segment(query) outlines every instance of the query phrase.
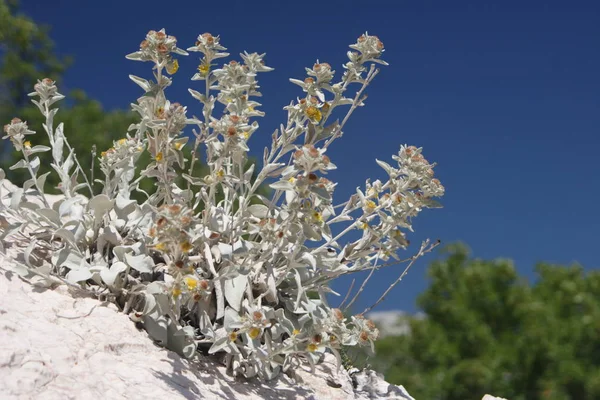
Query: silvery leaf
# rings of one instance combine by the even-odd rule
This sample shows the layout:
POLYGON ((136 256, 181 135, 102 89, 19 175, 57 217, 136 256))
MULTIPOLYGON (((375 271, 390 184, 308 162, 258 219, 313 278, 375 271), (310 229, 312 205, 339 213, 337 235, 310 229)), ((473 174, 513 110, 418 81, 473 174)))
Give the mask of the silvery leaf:
POLYGON ((193 328, 189 326, 182 328, 174 323, 172 320, 169 320, 168 329, 168 341, 167 348, 186 358, 192 358, 195 354, 197 346, 193 338, 193 328), (190 329, 192 330, 190 339, 190 329))
POLYGON ((20 168, 27 168, 27 164, 25 160, 23 159, 21 159, 15 164, 8 168, 11 170, 14 170, 20 168))
POLYGON ((116 258, 120 261, 125 261, 125 254, 131 253, 138 254, 142 253, 142 249, 144 248, 144 244, 141 242, 137 242, 136 244, 124 246, 124 245, 113 247, 113 253, 116 258))
POLYGON ((114 262, 110 268, 106 268, 100 271, 100 275, 104 283, 112 288, 119 273, 123 272, 127 269, 127 265, 122 262, 114 262))
POLYGON ((244 180, 248 181, 248 183, 251 179, 253 175, 255 167, 255 164, 251 164, 251 165, 248 169, 244 174, 244 180))
POLYGON ((28 267, 33 267, 33 265, 31 263, 30 256, 31 258, 31 253, 34 249, 35 245, 37 244, 36 240, 32 240, 31 242, 25 250, 24 252, 24 256, 25 262, 28 267))
POLYGON ((253 204, 255 205, 250 205, 247 209, 250 214, 255 217, 260 218, 265 218, 268 216, 269 208, 264 205, 260 204, 253 204))
POLYGON ((24 182, 23 187, 22 187, 25 192, 27 192, 30 188, 34 186, 34 180, 32 179, 28 179, 28 180, 24 182))
POLYGON ((39 170, 40 165, 40 161, 39 157, 36 156, 33 160, 30 161, 30 165, 34 173, 34 175, 37 175, 37 171, 39 170))
POLYGON ((40 208, 34 211, 44 217, 49 221, 56 226, 60 226, 61 222, 59 214, 54 210, 52 209, 44 208, 40 208))
POLYGON ((244 275, 239 275, 234 278, 224 281, 224 294, 227 301, 230 307, 239 312, 244 295, 248 284, 248 278, 244 275))
POLYGON ((57 164, 62 162, 63 156, 64 138, 62 130, 62 123, 57 129, 54 138, 54 142, 52 145, 52 151, 53 159, 57 164))
POLYGON ((145 79, 138 77, 134 75, 129 75, 129 78, 135 83, 139 86, 146 92, 150 91, 151 88, 151 84, 145 79))
POLYGON ((43 189, 45 185, 46 179, 50 173, 51 172, 47 172, 37 177, 37 184, 39 188, 43 189))
POLYGON ((282 181, 275 182, 271 184, 270 185, 271 188, 277 190, 282 190, 289 191, 293 190, 294 187, 292 183, 286 180, 280 180, 282 181))
POLYGON ((142 273, 153 273, 154 263, 152 258, 143 254, 136 256, 134 256, 126 252, 124 256, 126 264, 132 268, 142 273))
POLYGON ((138 52, 131 53, 127 55, 126 56, 127 59, 137 61, 144 61, 143 56, 142 58, 143 53, 140 51, 136 51, 138 52))
POLYGON ((46 152, 50 150, 51 148, 47 146, 39 145, 35 145, 37 146, 33 146, 30 150, 29 148, 28 154, 33 154, 42 152, 46 152))
POLYGON ((93 209, 96 220, 98 220, 103 217, 106 213, 112 209, 115 201, 110 199, 106 194, 100 194, 91 199, 88 203, 88 209, 93 209))
POLYGON ((72 247, 76 248, 77 246, 75 237, 73 233, 67 229, 61 228, 54 232, 54 237, 59 237, 67 241, 72 247))
POLYGON ((188 89, 189 93, 195 98, 201 102, 204 103, 206 103, 206 96, 202 94, 197 91, 192 89, 188 89))
POLYGON ((148 333, 151 338, 159 343, 164 346, 167 344, 168 339, 168 335, 167 331, 168 327, 168 321, 166 317, 162 315, 155 311, 147 315, 144 315, 143 320, 144 327, 148 333))
POLYGON ((75 284, 79 282, 85 281, 91 278, 92 276, 91 272, 88 269, 84 268, 79 268, 81 269, 74 270, 70 270, 67 274, 65 278, 70 282, 75 284))

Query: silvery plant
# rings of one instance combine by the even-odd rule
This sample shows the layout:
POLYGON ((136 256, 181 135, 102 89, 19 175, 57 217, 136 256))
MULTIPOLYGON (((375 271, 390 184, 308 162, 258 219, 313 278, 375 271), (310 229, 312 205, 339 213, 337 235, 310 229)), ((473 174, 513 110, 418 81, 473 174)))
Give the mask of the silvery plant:
POLYGON ((11 169, 25 168, 31 177, 21 187, 2 194, 0 249, 18 260, 13 271, 39 285, 63 284, 115 303, 158 343, 190 359, 199 351, 220 356, 233 374, 270 379, 307 361, 313 367, 327 350, 340 359, 340 348, 357 345, 371 349, 379 331, 364 313, 352 316, 348 312, 374 271, 390 265, 408 264, 399 277, 373 305, 377 305, 406 273, 416 258, 431 250, 437 243, 423 242, 416 254, 403 260, 397 253, 409 246, 405 233, 412 230, 410 221, 424 208, 440 207, 434 199, 445 192, 419 147, 401 146, 392 163, 376 160, 387 176, 386 182, 368 180, 346 201, 335 205, 332 198, 337 184, 324 177, 336 167, 326 152, 342 134, 345 125, 356 108, 364 105, 365 90, 378 73, 384 46, 376 36, 364 34, 351 47, 339 81, 330 65, 321 61, 306 69, 307 78, 289 80, 300 87, 303 95, 286 106, 287 122, 273 132, 271 148, 264 148, 260 172, 248 159, 248 143, 259 127, 260 112, 258 74, 272 70, 263 62, 264 54, 243 53, 240 60, 221 64, 218 60, 229 56, 219 37, 204 32, 186 52, 177 46, 177 40, 163 31, 149 31, 138 50, 126 57, 131 60, 151 63, 153 79, 129 76, 145 93, 131 106, 139 115, 139 123, 131 125, 126 136, 95 157, 104 175, 100 180, 86 175, 64 133, 62 123, 55 126, 56 104, 63 98, 52 79, 39 80, 30 96, 45 118, 43 127, 51 146, 34 145, 36 132, 17 117, 4 127, 5 137, 23 157, 11 169), (201 81, 198 88, 188 91, 199 104, 199 117, 189 117, 186 107, 168 100, 165 93, 179 67, 178 57, 198 52, 201 60, 192 81, 201 81), (329 302, 337 295, 330 287, 331 280, 363 270, 365 278, 355 291, 353 284, 335 309, 329 302), (59 175, 60 200, 51 202, 43 190, 47 175, 52 172, 59 175), (192 171, 200 153, 210 172, 207 176, 194 176, 192 171), (37 153, 52 152, 51 170, 43 173, 37 153), (141 179, 153 179, 156 189, 151 195, 139 188, 141 179), (352 231, 359 231, 358 239, 342 243, 342 237, 352 231), (145 151, 152 157, 148 165, 140 166, 138 160, 145 151), (192 144, 182 131, 190 124, 193 128, 192 144), (131 199, 132 192, 143 192, 143 203, 131 199), (173 182, 180 175, 187 181, 181 188, 173 182), (271 196, 261 195, 260 187, 271 187, 271 196), (184 158, 184 146, 192 146, 190 159, 184 158), (101 192, 94 191, 94 183, 101 183, 101 192))

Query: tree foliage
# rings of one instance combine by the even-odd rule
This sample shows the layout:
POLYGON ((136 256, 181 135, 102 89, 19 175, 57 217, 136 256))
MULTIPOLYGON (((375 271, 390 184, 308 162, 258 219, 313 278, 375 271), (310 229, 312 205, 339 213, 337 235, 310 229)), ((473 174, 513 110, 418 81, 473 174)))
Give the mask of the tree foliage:
POLYGON ((470 258, 465 247, 461 245, 446 247, 447 258, 433 263, 427 271, 432 284, 417 300, 428 318, 410 320, 411 334, 403 337, 387 337, 377 342, 377 356, 371 363, 385 375, 388 381, 404 385, 415 398, 452 400, 480 398, 487 392, 514 400, 600 399, 600 272, 594 271, 586 274, 581 266, 558 266, 541 263, 536 266, 537 279, 532 285, 518 275, 512 263, 503 259, 488 261, 470 258))
MULTIPOLYGON (((38 109, 31 103, 27 93, 33 92, 33 86, 39 79, 49 78, 60 83, 64 73, 71 62, 70 58, 56 55, 53 42, 49 35, 50 27, 39 25, 28 17, 19 12, 19 3, 15 0, 0 0, 0 52, 2 58, 0 69, 0 120, 3 126, 15 117, 27 121, 30 127, 38 132, 32 145, 48 145, 48 139, 42 127, 43 119, 38 109)), ((81 90, 76 89, 69 93, 70 104, 59 111, 60 120, 64 122, 65 131, 72 137, 77 137, 71 143, 85 171, 91 171, 92 159, 92 145, 97 144, 98 153, 111 147, 113 141, 125 136, 128 127, 135 119, 133 113, 119 110, 105 111, 100 103, 90 98, 81 90)), ((19 185, 27 178, 22 170, 12 171, 8 168, 18 160, 19 155, 12 147, 8 141, 0 141, 1 166, 10 180, 19 185)), ((51 174, 47 181, 47 188, 51 193, 58 182, 55 175, 51 174)), ((50 164, 49 153, 40 154, 42 163, 50 164)), ((99 174, 98 166, 95 162, 95 177, 99 174)))

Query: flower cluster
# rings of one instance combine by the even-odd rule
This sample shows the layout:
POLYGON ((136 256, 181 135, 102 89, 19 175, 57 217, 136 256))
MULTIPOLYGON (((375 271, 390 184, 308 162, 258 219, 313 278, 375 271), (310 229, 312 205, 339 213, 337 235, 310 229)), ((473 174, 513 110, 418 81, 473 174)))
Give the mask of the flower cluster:
POLYGON ((101 156, 100 159, 102 167, 108 171, 119 166, 121 163, 125 162, 133 155, 142 151, 143 151, 143 147, 134 139, 128 138, 122 138, 115 142, 114 141, 114 146, 105 151, 101 152, 101 156))
POLYGON ((6 134, 2 139, 9 139, 17 151, 21 151, 25 148, 31 147, 30 141, 25 141, 25 136, 34 134, 36 133, 28 128, 27 122, 22 121, 18 118, 13 118, 10 123, 4 126, 4 131, 6 134))
POLYGON ((171 54, 186 55, 186 52, 177 47, 177 40, 175 36, 167 35, 164 29, 157 31, 149 31, 145 39, 140 44, 140 50, 137 52, 129 56, 130 59, 138 59, 142 61, 153 61, 160 65, 164 66, 166 65, 169 73, 174 74, 178 69, 178 61, 172 58, 171 54))
MULTIPOLYGON (((269 379, 304 362, 315 365, 324 351, 332 352, 341 360, 339 350, 344 346, 364 346, 372 350, 380 331, 361 314, 346 316, 374 271, 391 258, 400 264, 399 251, 408 247, 407 232, 412 230, 411 220, 425 208, 439 207, 435 199, 445 191, 419 147, 403 146, 393 158, 398 166, 377 160, 388 176, 386 180, 367 181, 346 202, 334 203, 335 183, 324 176, 336 167, 326 153, 334 141, 342 137, 345 124, 356 108, 365 105, 365 90, 377 74, 384 48, 378 37, 364 34, 351 46, 342 76, 338 78, 329 63, 316 61, 303 78, 290 80, 302 89, 302 95, 285 107, 289 118, 272 135, 271 148, 264 148, 261 170, 248 160, 249 142, 259 129, 260 112, 258 74, 273 70, 264 63, 265 54, 242 52, 240 60, 218 64, 217 60, 229 56, 219 37, 204 32, 187 51, 200 53, 200 64, 192 79, 205 87, 188 91, 201 105, 200 117, 187 118, 187 108, 166 98, 179 64, 173 56, 188 54, 177 47, 176 39, 162 31, 150 31, 138 50, 126 58, 152 63, 153 79, 129 76, 145 93, 131 106, 140 118, 113 147, 100 153, 99 161, 105 177, 101 193, 95 193, 63 134, 62 123, 54 128, 55 102, 62 98, 54 82, 46 78, 35 85, 34 102, 46 118, 45 128, 52 147, 32 146, 24 138, 35 133, 17 118, 5 127, 6 136, 25 157, 12 168, 27 168, 32 178, 11 199, 11 208, 0 208, 0 215, 16 222, 0 239, 13 241, 22 251, 28 267, 18 272, 50 284, 60 281, 117 302, 134 321, 141 323, 154 340, 189 358, 198 351, 221 355, 234 374, 269 379), (29 159, 30 154, 52 150, 53 168, 60 176, 64 198, 51 208, 43 195, 43 175, 38 176, 39 158, 29 159), (331 280, 359 271, 371 271, 358 290, 333 307, 331 280), (142 203, 130 198, 142 178, 153 180, 157 189, 142 203), (193 174, 200 146, 204 147, 207 173, 200 177, 193 174), (189 160, 182 153, 190 138, 183 133, 187 126, 193 126, 193 150, 189 160), (342 244, 343 236, 358 228, 362 233, 358 239, 342 244), (24 201, 24 193, 41 195, 43 205, 24 201), (328 122, 333 112, 345 110, 343 121, 328 122), (138 165, 144 151, 151 157, 148 165, 138 165), (188 187, 179 187, 174 178, 182 175, 188 187), (83 188, 91 191, 88 199, 77 192, 83 188), (267 186, 274 190, 268 197, 260 189, 267 186)), ((426 240, 410 261, 408 268, 416 258, 435 247, 426 240)), ((378 304, 404 275, 407 269, 374 304, 378 304)))

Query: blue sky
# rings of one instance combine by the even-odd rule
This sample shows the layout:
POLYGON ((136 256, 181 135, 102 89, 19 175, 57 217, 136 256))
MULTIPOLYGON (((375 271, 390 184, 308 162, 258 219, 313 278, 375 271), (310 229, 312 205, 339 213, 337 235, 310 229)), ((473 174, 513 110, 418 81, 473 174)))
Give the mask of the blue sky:
MULTIPOLYGON (((127 61, 124 56, 137 49, 147 30, 165 28, 186 48, 203 32, 218 34, 233 56, 244 50, 267 53, 266 62, 277 70, 260 76, 266 118, 259 120, 263 134, 249 143, 257 156, 285 115, 282 107, 303 93, 288 78, 304 78, 304 66, 311 66, 316 59, 328 62, 340 73, 347 48, 363 31, 378 35, 385 45, 384 59, 389 62, 369 89, 366 108, 358 109, 345 130, 345 135, 328 153, 339 169, 329 177, 339 183, 336 198, 341 202, 369 177, 384 178, 374 159, 388 160, 405 143, 423 147, 426 158, 438 162, 437 174, 447 190, 442 209, 426 210, 414 222, 416 233, 410 237, 415 243, 428 237, 448 243, 460 240, 468 244, 477 258, 512 257, 519 271, 530 278, 536 261, 568 264, 577 261, 589 269, 600 266, 596 249, 600 224, 598 165, 595 160, 600 139, 600 3, 593 1, 403 1, 395 0, 295 2, 281 1, 124 1, 22 0, 22 9, 34 19, 53 26, 51 34, 60 53, 73 55, 76 61, 66 74, 64 92, 79 87, 109 108, 126 108, 142 93, 126 76, 131 73, 149 78, 149 64, 127 61)), ((379 309, 415 310, 415 296, 427 286, 425 271, 431 256, 421 260, 379 309)), ((198 84, 189 80, 198 62, 195 55, 180 60, 181 67, 167 96, 188 106, 189 114, 200 114, 199 106, 186 91, 198 84)), ((394 268, 377 273, 358 305, 359 310, 369 305, 401 271, 394 268)))

